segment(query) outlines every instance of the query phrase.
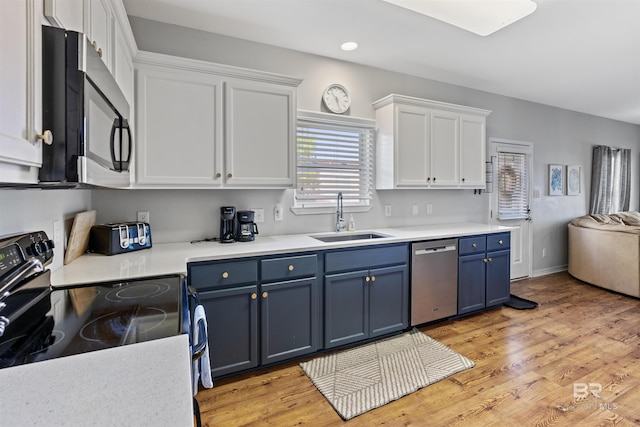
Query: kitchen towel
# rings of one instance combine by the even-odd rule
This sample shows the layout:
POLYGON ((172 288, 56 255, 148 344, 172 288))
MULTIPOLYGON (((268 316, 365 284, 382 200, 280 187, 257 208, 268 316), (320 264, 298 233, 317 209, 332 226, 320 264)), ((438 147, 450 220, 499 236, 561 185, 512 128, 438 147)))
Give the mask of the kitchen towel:
MULTIPOLYGON (((195 397, 198 391, 198 383, 199 379, 204 388, 213 388, 213 381, 211 372, 208 343, 207 342, 203 356, 198 360, 193 363, 193 391, 195 397)), ((206 315, 203 305, 198 305, 195 310, 194 315, 194 333, 193 344, 198 343, 200 339, 200 330, 197 323, 202 319, 205 331, 208 331, 206 315)))

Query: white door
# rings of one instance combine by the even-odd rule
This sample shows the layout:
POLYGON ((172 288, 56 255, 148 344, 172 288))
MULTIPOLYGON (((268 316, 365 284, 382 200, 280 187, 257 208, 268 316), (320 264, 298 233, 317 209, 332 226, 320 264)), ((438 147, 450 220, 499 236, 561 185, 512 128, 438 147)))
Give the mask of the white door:
POLYGON ((490 201, 489 224, 513 227, 511 234, 511 280, 531 276, 531 263, 532 247, 530 205, 531 196, 532 144, 527 142, 493 138, 489 138, 489 151, 493 172, 493 188, 490 194, 490 201))

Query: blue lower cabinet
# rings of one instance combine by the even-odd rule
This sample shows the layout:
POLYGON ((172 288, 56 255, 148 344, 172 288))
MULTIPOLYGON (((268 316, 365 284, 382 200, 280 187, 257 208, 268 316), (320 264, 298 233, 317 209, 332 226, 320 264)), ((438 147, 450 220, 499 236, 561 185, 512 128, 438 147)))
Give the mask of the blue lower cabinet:
POLYGON ((213 376, 217 377, 237 372, 258 366, 258 287, 254 285, 227 289, 199 292, 200 303, 204 306, 207 316, 210 357, 210 362, 213 376))
POLYGON ((319 349, 321 341, 320 299, 321 295, 317 278, 317 254, 287 257, 231 260, 188 264, 189 284, 198 290, 200 301, 207 314, 209 338, 209 348, 212 373, 215 378, 315 352, 319 349))
POLYGON ((261 285, 261 364, 267 364, 309 354, 318 350, 320 341, 320 316, 317 281, 316 277, 261 285))
POLYGON ((472 236, 459 239, 458 277, 458 314, 464 314, 499 305, 509 300, 510 296, 510 233, 500 233, 496 234, 472 236))
POLYGON ((328 254, 326 265, 327 271, 338 270, 324 276, 324 348, 331 348, 403 330, 408 326, 409 303, 408 246, 402 245, 389 248, 381 248, 335 252, 328 254), (340 271, 350 265, 355 266, 379 265, 386 263, 402 263, 385 267, 340 271), (388 249, 388 256, 384 256, 388 249))

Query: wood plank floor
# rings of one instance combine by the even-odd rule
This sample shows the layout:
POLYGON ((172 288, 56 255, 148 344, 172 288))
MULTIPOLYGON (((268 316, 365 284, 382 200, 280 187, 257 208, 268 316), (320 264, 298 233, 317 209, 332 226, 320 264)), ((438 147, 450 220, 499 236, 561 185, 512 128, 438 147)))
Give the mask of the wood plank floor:
POLYGON ((579 282, 564 272, 512 283, 512 293, 540 304, 535 310, 518 310, 502 307, 454 321, 447 321, 421 328, 424 332, 474 361, 476 366, 346 422, 342 420, 298 366, 299 361, 217 381, 213 389, 201 390, 197 396, 204 426, 455 426, 623 426, 640 425, 640 300, 613 293, 579 282), (599 398, 593 395, 582 397, 586 387, 597 392, 601 385, 599 398))

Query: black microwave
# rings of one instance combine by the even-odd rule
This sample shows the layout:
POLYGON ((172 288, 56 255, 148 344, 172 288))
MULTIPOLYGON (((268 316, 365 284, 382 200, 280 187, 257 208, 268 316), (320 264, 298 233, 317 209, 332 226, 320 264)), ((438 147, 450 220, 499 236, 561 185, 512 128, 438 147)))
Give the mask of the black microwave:
POLYGON ((71 184, 119 188, 128 187, 130 183, 129 167, 133 146, 133 141, 129 122, 130 106, 118 85, 99 55, 83 34, 54 27, 42 26, 42 49, 43 85, 42 89, 43 109, 43 129, 51 130, 53 137, 52 144, 43 144, 43 164, 39 173, 39 181, 44 184, 50 183, 71 184))

